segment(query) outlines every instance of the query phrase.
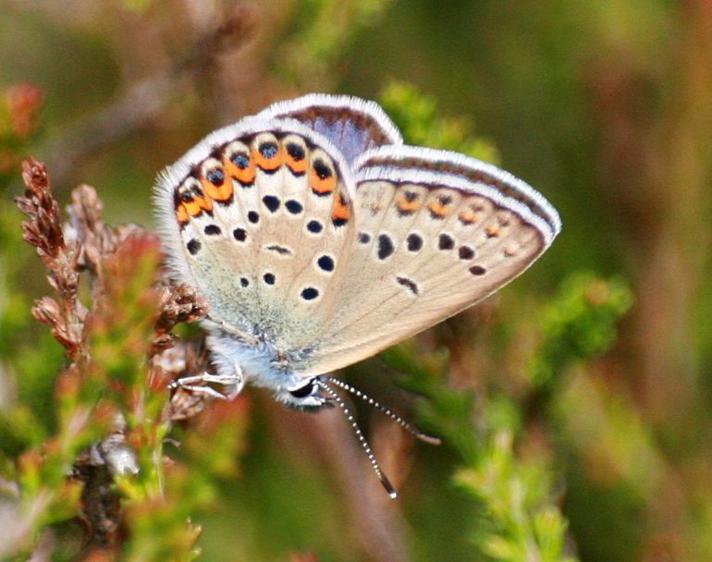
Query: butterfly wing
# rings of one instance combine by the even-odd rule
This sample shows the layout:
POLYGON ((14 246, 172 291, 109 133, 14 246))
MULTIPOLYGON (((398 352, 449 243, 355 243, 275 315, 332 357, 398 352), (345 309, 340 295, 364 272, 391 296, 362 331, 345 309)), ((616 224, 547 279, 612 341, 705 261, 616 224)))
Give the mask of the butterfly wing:
POLYGON ((266 119, 283 118, 296 119, 329 140, 341 153, 350 165, 364 152, 381 146, 402 144, 402 138, 399 131, 377 103, 354 97, 320 94, 310 94, 296 99, 277 103, 262 111, 258 116, 266 119))
POLYGON ((524 271, 548 246, 561 228, 557 213, 540 194, 516 178, 492 166, 454 153, 403 146, 398 131, 376 104, 347 97, 314 95, 274 105, 261 113, 213 133, 162 174, 155 192, 163 241, 176 279, 192 284, 209 303, 212 317, 230 329, 270 346, 269 357, 278 358, 290 372, 305 376, 320 374, 359 361, 474 304, 524 271))
POLYGON ((306 374, 319 374, 357 362, 454 314, 486 297, 526 270, 551 243, 560 230, 558 214, 543 197, 523 182, 495 167, 458 154, 415 147, 391 146, 364 153, 356 162, 356 180, 355 213, 357 234, 348 256, 348 267, 340 293, 340 300, 324 332, 325 336, 306 374))
POLYGON ((195 286, 210 305, 210 315, 233 330, 268 342, 275 355, 286 354, 316 340, 336 301, 336 290, 346 269, 340 260, 353 237, 352 202, 354 183, 347 164, 330 142, 296 121, 258 118, 247 118, 234 125, 213 133, 162 174, 157 189, 159 217, 167 252, 176 278, 195 286))

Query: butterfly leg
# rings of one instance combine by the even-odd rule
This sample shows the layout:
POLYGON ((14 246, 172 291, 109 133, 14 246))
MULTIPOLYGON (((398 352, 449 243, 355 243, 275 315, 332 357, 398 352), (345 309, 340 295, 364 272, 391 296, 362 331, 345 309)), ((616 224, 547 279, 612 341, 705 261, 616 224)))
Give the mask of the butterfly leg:
POLYGON ((206 372, 202 374, 184 377, 177 379, 171 383, 170 388, 173 389, 181 388, 188 391, 205 396, 225 400, 232 400, 241 392, 244 385, 244 377, 241 368, 234 362, 230 369, 225 369, 224 363, 220 365, 220 372, 213 374, 206 372), (215 389, 212 385, 217 385, 223 387, 225 391, 221 392, 215 389))

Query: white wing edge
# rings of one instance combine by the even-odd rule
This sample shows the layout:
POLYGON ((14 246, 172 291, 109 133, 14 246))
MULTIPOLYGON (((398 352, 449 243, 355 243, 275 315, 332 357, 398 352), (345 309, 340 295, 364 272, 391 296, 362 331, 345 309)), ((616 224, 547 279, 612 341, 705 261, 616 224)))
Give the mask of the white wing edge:
POLYGON ((354 163, 357 182, 380 179, 403 182, 438 184, 455 187, 463 191, 480 194, 517 213, 520 217, 540 230, 548 247, 561 230, 562 224, 558 212, 544 196, 527 183, 508 172, 493 165, 457 152, 414 146, 405 145, 401 146, 384 146, 364 152, 354 163), (443 172, 424 170, 393 169, 386 166, 371 166, 360 170, 373 157, 383 157, 399 160, 410 158, 419 158, 430 161, 444 161, 476 172, 481 171, 498 179, 534 202, 544 213, 548 221, 535 214, 524 204, 510 197, 503 195, 494 188, 480 182, 473 182, 457 175, 443 172))

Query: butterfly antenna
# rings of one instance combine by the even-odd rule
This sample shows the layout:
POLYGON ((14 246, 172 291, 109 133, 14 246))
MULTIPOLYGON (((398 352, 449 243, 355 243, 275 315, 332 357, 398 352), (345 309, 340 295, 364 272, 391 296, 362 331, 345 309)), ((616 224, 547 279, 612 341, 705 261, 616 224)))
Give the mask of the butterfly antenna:
POLYGON ((426 434, 420 431, 390 409, 354 387, 338 379, 328 376, 323 376, 322 378, 332 384, 356 396, 387 416, 399 425, 405 430, 421 441, 434 445, 441 445, 441 439, 426 434))
POLYGON ((343 412, 360 442, 374 471, 391 499, 396 499, 398 495, 397 492, 383 472, 372 450, 356 422, 354 417, 351 412, 337 392, 335 391, 324 382, 318 380, 317 384, 330 396, 343 412))

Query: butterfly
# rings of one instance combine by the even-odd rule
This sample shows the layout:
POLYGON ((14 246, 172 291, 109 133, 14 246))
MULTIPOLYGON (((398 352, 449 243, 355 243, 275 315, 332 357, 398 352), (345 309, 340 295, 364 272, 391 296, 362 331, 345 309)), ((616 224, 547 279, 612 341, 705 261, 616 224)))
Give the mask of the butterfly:
MULTIPOLYGON (((395 495, 336 388, 364 397, 363 393, 328 374, 371 356, 479 302, 526 270, 549 246, 562 228, 559 216, 551 204, 528 184, 494 166, 455 152, 405 145, 398 129, 377 103, 347 96, 313 94, 274 104, 259 113, 213 132, 160 174, 154 191, 159 231, 174 280, 193 286, 209 305, 209 315, 202 321, 215 372, 180 379, 182 387, 231 399, 248 383, 271 390, 279 402, 310 411, 337 404, 347 414, 379 477, 391 496, 395 495), (217 384, 226 388, 224 394, 211 387, 217 384)), ((420 438, 428 439, 385 407, 370 401, 420 438)))

